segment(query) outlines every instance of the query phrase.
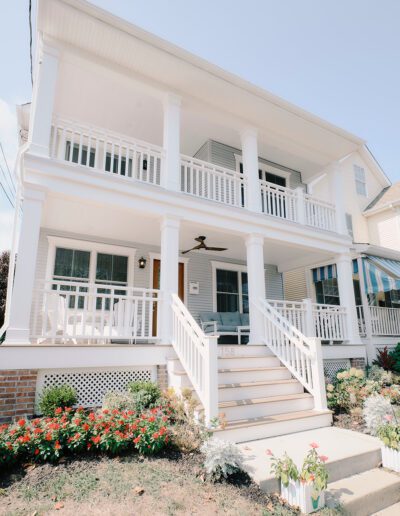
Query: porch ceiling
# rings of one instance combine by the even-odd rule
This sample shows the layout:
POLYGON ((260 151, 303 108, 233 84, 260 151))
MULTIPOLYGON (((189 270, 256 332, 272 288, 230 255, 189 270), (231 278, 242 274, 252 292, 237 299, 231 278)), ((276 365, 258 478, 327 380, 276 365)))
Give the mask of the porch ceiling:
MULTIPOLYGON (((158 215, 151 216, 141 213, 133 208, 129 210, 108 207, 91 203, 81 203, 65 197, 49 196, 46 202, 42 222, 42 226, 59 234, 79 239, 85 239, 140 248, 140 244, 153 247, 157 252, 160 245, 160 219, 158 215)), ((188 259, 196 253, 214 256, 220 260, 235 260, 246 262, 245 234, 241 234, 233 232, 227 233, 209 226, 183 221, 180 230, 180 251, 189 249, 196 245, 195 238, 202 234, 207 237, 208 246, 227 247, 227 251, 220 252, 204 251, 194 251, 185 255, 188 259)), ((315 248, 306 248, 294 243, 289 245, 272 239, 264 239, 264 257, 265 263, 274 264, 282 271, 316 263, 329 259, 330 255, 315 248)))

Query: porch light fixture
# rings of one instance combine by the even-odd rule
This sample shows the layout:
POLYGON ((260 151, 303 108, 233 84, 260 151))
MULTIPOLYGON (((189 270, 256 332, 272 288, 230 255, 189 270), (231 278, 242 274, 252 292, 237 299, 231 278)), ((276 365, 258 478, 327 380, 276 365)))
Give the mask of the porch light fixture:
POLYGON ((138 264, 140 269, 144 269, 146 265, 147 260, 142 256, 138 261, 138 264))

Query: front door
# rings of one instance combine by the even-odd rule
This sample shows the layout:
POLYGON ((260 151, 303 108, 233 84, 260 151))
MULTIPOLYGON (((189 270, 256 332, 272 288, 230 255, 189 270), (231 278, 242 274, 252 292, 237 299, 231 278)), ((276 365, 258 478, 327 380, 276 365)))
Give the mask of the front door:
MULTIPOLYGON (((158 290, 160 287, 160 279, 161 261, 158 259, 153 259, 153 267, 152 288, 158 290)), ((184 302, 184 263, 179 262, 178 267, 178 294, 180 299, 184 302)), ((153 336, 157 336, 157 304, 155 302, 153 312, 153 336)))

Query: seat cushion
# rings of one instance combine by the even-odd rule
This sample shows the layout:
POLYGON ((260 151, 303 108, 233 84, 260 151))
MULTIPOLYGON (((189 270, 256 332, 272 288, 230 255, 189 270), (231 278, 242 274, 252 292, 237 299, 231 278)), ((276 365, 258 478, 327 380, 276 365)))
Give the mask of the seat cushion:
POLYGON ((220 313, 221 321, 222 325, 234 326, 236 327, 241 324, 240 313, 238 312, 222 312, 220 313))
POLYGON ((199 314, 201 322, 210 322, 215 321, 219 323, 221 322, 220 314, 219 313, 211 312, 203 312, 199 314))
POLYGON ((224 325, 222 324, 217 326, 217 331, 220 332, 228 332, 237 333, 237 325, 224 325))
POLYGON ((249 326, 249 314, 247 313, 242 313, 241 315, 240 313, 241 322, 241 326, 249 326))

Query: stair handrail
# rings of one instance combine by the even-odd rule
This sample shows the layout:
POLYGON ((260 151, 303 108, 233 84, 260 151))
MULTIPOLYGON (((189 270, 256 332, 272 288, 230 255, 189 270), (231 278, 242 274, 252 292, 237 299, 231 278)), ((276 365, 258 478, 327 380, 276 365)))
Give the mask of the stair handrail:
POLYGON ((172 345, 204 408, 205 420, 205 425, 210 426, 214 420, 218 417, 218 361, 217 344, 218 336, 212 336, 205 334, 188 310, 177 294, 172 294, 172 298, 171 302, 173 315, 172 334, 172 345))
POLYGON ((321 339, 315 338, 307 337, 302 333, 272 306, 267 300, 263 299, 256 306, 263 316, 264 328, 263 338, 264 342, 279 359, 297 380, 313 395, 315 408, 319 410, 325 410, 327 407, 321 343, 321 339))

